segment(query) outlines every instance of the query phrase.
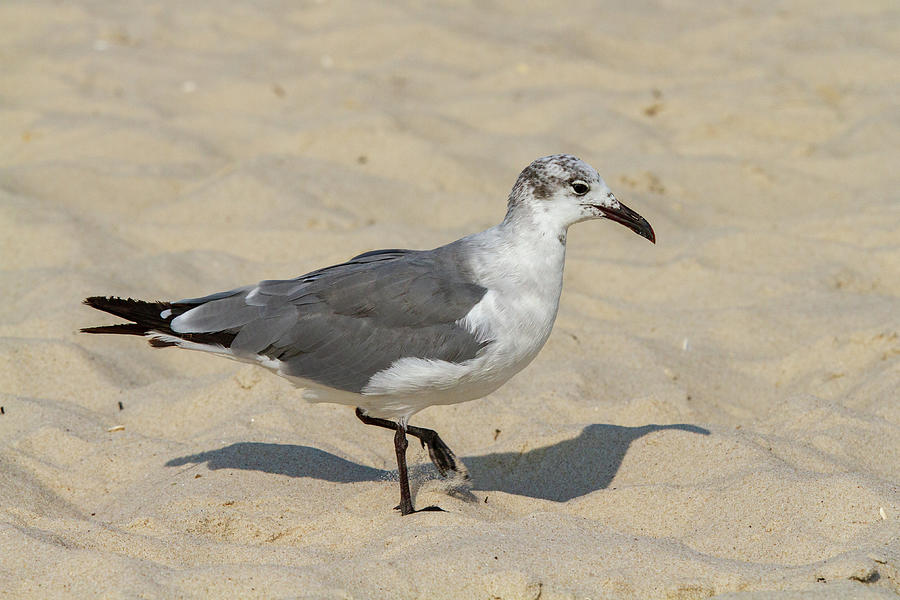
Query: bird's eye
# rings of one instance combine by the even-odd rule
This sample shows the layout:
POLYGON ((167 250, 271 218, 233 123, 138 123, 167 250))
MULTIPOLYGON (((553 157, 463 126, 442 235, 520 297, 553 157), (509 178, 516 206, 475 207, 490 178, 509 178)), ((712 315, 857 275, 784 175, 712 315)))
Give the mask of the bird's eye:
POLYGON ((585 183, 581 181, 576 181, 571 183, 571 187, 573 191, 576 195, 582 195, 586 194, 589 190, 589 186, 585 183))

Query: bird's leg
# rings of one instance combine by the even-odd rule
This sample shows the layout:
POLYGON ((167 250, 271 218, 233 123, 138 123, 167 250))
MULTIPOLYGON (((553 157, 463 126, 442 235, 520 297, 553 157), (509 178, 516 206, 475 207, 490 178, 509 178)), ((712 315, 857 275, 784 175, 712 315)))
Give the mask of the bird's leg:
POLYGON ((399 508, 402 516, 414 513, 409 484, 408 473, 406 459, 406 451, 408 444, 406 437, 406 430, 405 423, 401 421, 397 426, 394 440, 398 466, 398 472, 401 496, 399 508))
MULTIPOLYGON (((434 430, 412 426, 407 426, 406 430, 408 434, 418 438, 424 447, 427 447, 430 458, 442 476, 446 476, 448 471, 457 471, 455 455, 452 451, 434 430)), ((360 408, 356 408, 356 416, 364 423, 394 430, 398 428, 394 421, 369 416, 360 408)))

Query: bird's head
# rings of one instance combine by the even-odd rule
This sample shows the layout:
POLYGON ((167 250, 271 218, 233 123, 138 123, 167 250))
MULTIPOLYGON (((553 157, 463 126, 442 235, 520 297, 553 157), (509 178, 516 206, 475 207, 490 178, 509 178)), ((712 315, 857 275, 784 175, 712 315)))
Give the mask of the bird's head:
POLYGON ((552 227, 566 228, 570 225, 587 220, 605 218, 626 226, 639 235, 655 243, 655 234, 649 223, 637 213, 619 202, 595 169, 575 156, 564 154, 558 154, 537 159, 521 172, 509 196, 507 220, 526 215, 552 227))

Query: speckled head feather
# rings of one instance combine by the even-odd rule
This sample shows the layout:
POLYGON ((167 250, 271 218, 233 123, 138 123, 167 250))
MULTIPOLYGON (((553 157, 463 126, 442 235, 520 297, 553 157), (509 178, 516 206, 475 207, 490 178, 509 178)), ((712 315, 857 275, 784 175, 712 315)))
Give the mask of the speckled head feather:
POLYGON ((577 157, 567 154, 557 154, 536 159, 520 173, 510 193, 508 200, 508 209, 511 209, 530 196, 540 200, 547 200, 552 196, 554 190, 575 180, 593 181, 598 179, 598 175, 594 169, 577 157))

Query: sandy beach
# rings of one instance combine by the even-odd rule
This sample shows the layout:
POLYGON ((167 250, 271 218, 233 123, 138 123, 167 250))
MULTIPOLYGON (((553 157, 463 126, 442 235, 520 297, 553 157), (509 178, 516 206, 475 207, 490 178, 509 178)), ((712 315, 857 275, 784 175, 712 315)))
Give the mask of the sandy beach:
POLYGON ((287 2, 65 2, 9 0, 0 4, 0 457, 0 598, 624 599, 791 599, 896 598, 900 592, 900 11, 896 2, 615 3, 287 2), (534 158, 560 152, 574 153, 596 167, 619 198, 653 223, 657 246, 610 222, 585 222, 569 230, 565 282, 555 329, 538 359, 501 389, 480 401, 423 410, 412 424, 436 429, 462 460, 471 479, 442 479, 417 443, 409 445, 415 504, 446 509, 399 517, 396 465, 390 432, 362 425, 347 406, 305 403, 290 383, 256 367, 194 352, 151 348, 138 337, 80 335, 80 327, 117 322, 79 303, 92 294, 173 300, 296 275, 378 248, 433 248, 500 222, 515 176, 534 158))

